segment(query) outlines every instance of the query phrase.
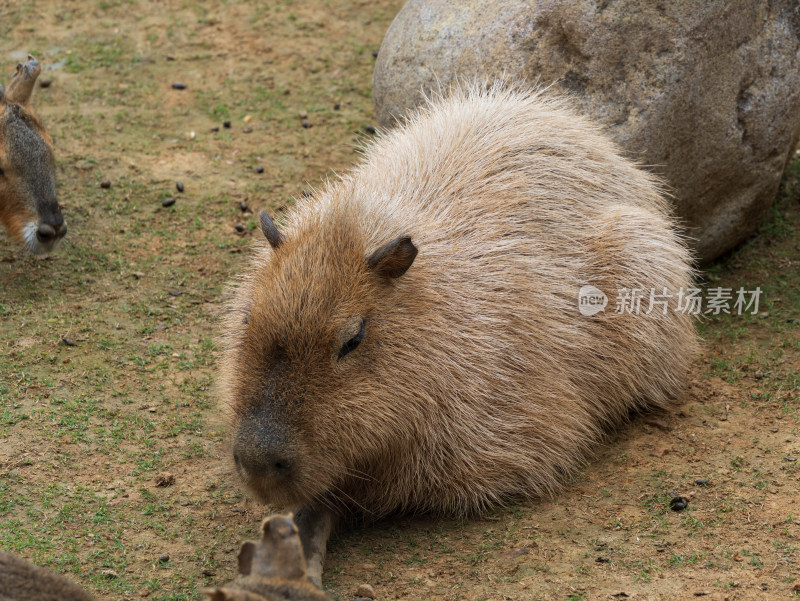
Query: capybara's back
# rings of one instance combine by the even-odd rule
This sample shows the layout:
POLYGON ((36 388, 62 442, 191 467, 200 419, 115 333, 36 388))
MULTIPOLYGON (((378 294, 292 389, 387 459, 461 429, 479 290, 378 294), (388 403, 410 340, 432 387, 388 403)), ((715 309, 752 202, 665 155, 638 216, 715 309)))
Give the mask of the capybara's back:
POLYGON ((37 566, 15 555, 0 550, 0 601, 93 601, 93 597, 65 577, 37 566))
POLYGON ((318 505, 356 511, 373 518, 395 510, 471 513, 516 496, 538 496, 553 492, 608 428, 624 421, 632 410, 669 405, 679 395, 697 342, 691 317, 677 310, 678 299, 691 285, 690 255, 675 230, 666 202, 653 178, 627 161, 599 130, 577 114, 566 100, 544 93, 470 87, 438 100, 371 145, 361 166, 295 206, 280 231, 267 216, 261 222, 268 241, 236 288, 225 332, 227 343, 220 386, 231 410, 234 459, 248 486, 265 501, 295 506, 318 505))

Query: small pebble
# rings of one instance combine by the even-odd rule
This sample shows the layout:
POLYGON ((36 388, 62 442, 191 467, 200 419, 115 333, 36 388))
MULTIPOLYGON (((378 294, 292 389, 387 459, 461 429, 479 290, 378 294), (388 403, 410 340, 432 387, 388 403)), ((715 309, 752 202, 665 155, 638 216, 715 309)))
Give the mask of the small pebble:
POLYGON ((219 132, 220 128, 217 126, 210 128, 210 131, 213 133, 219 132))
POLYGON ((378 52, 373 50, 372 55, 373 58, 377 58, 378 56, 378 52))
POLYGON ((240 201, 239 203, 239 207, 242 212, 245 212, 249 210, 249 209, 248 205, 246 201, 240 201))
POLYGON ((251 115, 247 115, 243 118, 243 122, 246 123, 250 123, 252 120, 253 119, 251 115))
POLYGON ((161 203, 163 207, 167 208, 168 207, 173 206, 177 200, 173 197, 168 197, 163 199, 161 203))
POLYGON ((253 128, 248 126, 246 126, 242 128, 243 133, 251 133, 253 132, 253 128))
POLYGON ((764 376, 764 374, 762 370, 757 370, 754 374, 754 378, 758 380, 762 379, 764 376))
POLYGON ((302 120, 301 123, 302 127, 308 129, 306 128, 311 128, 312 126, 311 122, 307 120, 302 120))
POLYGON ((261 174, 262 173, 264 172, 264 167, 260 165, 256 168, 257 173, 261 174))
POLYGON ((701 486, 707 487, 710 486, 710 481, 705 479, 697 479, 695 482, 696 485, 701 486))
POLYGON ((63 343, 68 346, 72 347, 76 344, 74 340, 68 337, 64 336, 62 339, 63 343))
POLYGON ((683 510, 688 507, 689 502, 685 497, 676 496, 671 499, 669 505, 671 510, 678 512, 683 510))
POLYGON ((202 575, 207 577, 211 577, 215 576, 215 572, 213 570, 206 568, 200 571, 202 575))
POLYGON ((374 590, 372 586, 366 583, 359 586, 356 592, 357 596, 366 598, 371 599, 375 599, 376 595, 374 590))
POLYGON ((341 108, 339 103, 337 103, 333 105, 333 110, 337 111, 341 108))
POLYGON ((227 120, 223 122, 223 127, 227 129, 231 128, 231 121, 229 120, 227 120))
POLYGON ((176 188, 178 191, 179 192, 184 192, 184 186, 182 182, 178 181, 177 183, 176 181, 176 188))
POLYGON ((100 187, 103 189, 109 189, 111 186, 111 182, 107 180, 105 180, 100 183, 100 187))
POLYGON ((375 127, 371 125, 368 125, 364 127, 364 131, 369 134, 373 134, 372 135, 376 134, 376 129, 375 127))
POLYGON ((170 558, 169 554, 165 553, 163 554, 161 554, 158 559, 160 563, 165 563, 169 562, 170 558))
POLYGON ((245 229, 244 225, 240 224, 236 224, 234 227, 235 231, 241 233, 245 231, 245 229))
POLYGON ((42 79, 44 80, 40 80, 39 84, 41 88, 49 88, 52 84, 52 80, 48 79, 42 79))
POLYGON ((187 86, 184 84, 179 82, 176 82, 172 83, 172 88, 176 90, 185 90, 187 86))

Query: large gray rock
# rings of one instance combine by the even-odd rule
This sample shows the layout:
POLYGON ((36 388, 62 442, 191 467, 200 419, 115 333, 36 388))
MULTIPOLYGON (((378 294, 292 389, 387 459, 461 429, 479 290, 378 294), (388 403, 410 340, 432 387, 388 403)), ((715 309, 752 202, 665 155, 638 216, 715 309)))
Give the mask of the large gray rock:
POLYGON ((390 27, 378 55, 372 91, 380 125, 387 126, 422 101, 423 93, 465 78, 500 78, 545 84, 555 83, 573 94, 583 111, 606 125, 611 135, 629 154, 665 178, 675 196, 676 211, 685 223, 701 260, 708 263, 755 231, 775 196, 782 174, 800 134, 800 2, 793 0, 409 0, 390 27))

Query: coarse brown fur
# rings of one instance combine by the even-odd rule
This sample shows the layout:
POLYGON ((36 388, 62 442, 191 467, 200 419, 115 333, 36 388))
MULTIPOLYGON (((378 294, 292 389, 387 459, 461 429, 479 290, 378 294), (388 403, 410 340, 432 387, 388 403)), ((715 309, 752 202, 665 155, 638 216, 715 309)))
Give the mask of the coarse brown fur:
POLYGON ((247 542, 243 544, 238 557, 240 575, 231 584, 204 591, 210 601, 330 601, 329 597, 308 581, 307 574, 307 566, 297 528, 292 520, 292 515, 286 516, 273 516, 264 520, 261 527, 262 539, 257 542, 247 542))
POLYGON ((93 597, 63 576, 37 566, 15 555, 0 550, 0 601, 93 601, 93 597))
POLYGON ((35 82, 41 71, 41 65, 30 56, 28 62, 17 66, 17 71, 6 91, 0 85, 0 221, 14 240, 23 245, 33 254, 40 255, 49 253, 65 236, 67 228, 56 199, 53 139, 45 130, 33 108, 31 99, 35 82))
POLYGON ((238 469, 248 487, 264 502, 294 507, 321 506, 374 519, 395 511, 473 514, 515 498, 553 494, 609 428, 624 422, 632 411, 668 406, 679 397, 697 343, 692 317, 676 310, 677 293, 692 286, 691 260, 656 181, 624 157, 599 129, 577 114, 565 98, 539 92, 494 87, 468 86, 451 91, 369 146, 362 164, 291 209, 278 239, 266 224, 271 243, 259 248, 252 266, 237 284, 224 326, 225 351, 218 384, 229 411, 238 469), (609 296, 609 307, 593 317, 578 313, 578 290, 592 284, 609 296), (379 247, 408 236, 417 256, 389 253, 405 273, 374 263, 379 247), (623 288, 645 291, 640 315, 614 311, 616 292, 623 288), (673 294, 665 315, 659 306, 646 315, 650 289, 673 294), (363 324, 363 341, 348 351, 363 324))

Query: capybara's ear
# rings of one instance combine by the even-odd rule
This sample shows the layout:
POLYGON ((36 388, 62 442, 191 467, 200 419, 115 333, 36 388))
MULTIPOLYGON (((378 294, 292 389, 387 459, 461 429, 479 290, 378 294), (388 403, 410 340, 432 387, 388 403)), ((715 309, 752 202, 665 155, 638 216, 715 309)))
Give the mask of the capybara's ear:
POLYGON ((266 238, 273 249, 277 249, 285 240, 284 236, 280 232, 274 222, 264 210, 261 210, 259 216, 261 229, 266 238))
POLYGON ((367 260, 368 266, 378 274, 387 278, 397 278, 401 276, 409 269, 418 253, 416 246, 412 243, 410 237, 404 236, 393 240, 385 244, 376 250, 367 260))
POLYGON ((252 563, 256 549, 255 543, 248 541, 242 544, 242 546, 238 555, 238 568, 241 575, 250 575, 252 568, 252 563))
POLYGON ((28 105, 30 101, 35 82, 41 71, 41 65, 29 54, 28 61, 25 65, 18 63, 16 72, 9 85, 6 94, 7 101, 22 105, 28 105))

